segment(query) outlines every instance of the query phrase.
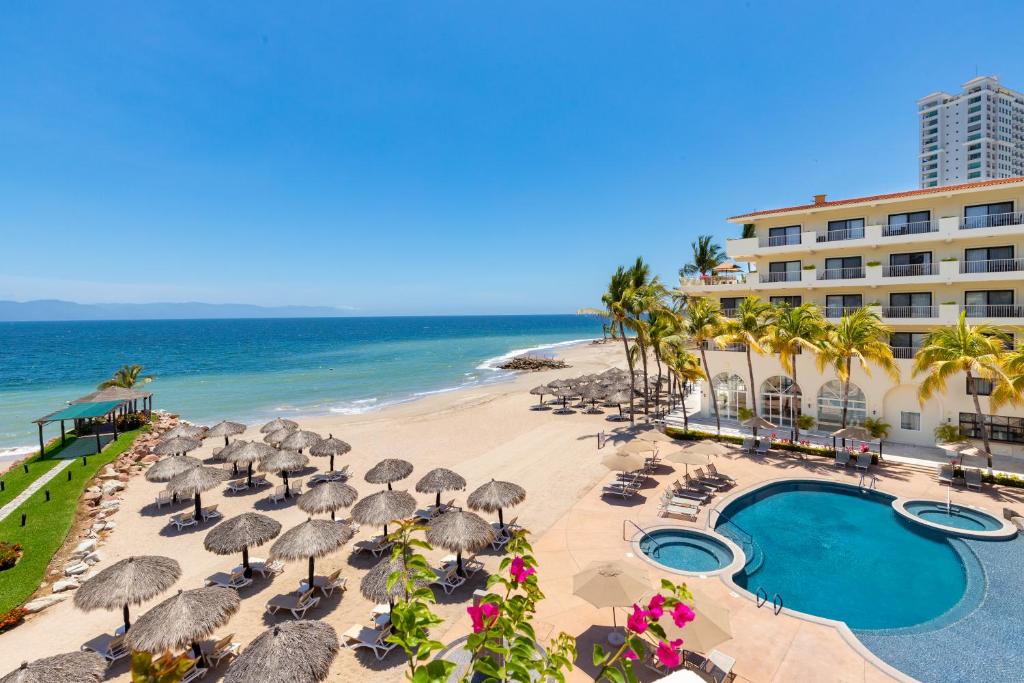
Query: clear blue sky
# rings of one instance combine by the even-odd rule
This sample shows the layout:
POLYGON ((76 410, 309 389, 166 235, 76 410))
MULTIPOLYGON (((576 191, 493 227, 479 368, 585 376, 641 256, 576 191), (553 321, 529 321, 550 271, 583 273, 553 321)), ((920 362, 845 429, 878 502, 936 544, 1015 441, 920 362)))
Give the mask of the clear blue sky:
POLYGON ((614 266, 642 254, 665 279, 673 281, 696 233, 734 234, 726 215, 803 200, 820 191, 838 197, 916 186, 917 98, 935 90, 953 91, 976 74, 997 74, 1007 86, 1024 89, 1024 58, 1013 32, 1024 20, 1022 2, 711 3, 704 10, 685 2, 588 2, 447 2, 253 3, 129 2, 7 3, 0 26, 0 299, 61 298, 78 301, 198 301, 352 306, 359 314, 566 312, 595 303, 614 266))

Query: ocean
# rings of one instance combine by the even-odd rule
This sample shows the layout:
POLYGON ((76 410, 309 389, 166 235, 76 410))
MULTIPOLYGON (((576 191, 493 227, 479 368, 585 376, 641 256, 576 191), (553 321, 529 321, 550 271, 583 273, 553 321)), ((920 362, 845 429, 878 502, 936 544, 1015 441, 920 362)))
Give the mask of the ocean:
POLYGON ((0 448, 35 445, 38 436, 32 420, 63 407, 65 402, 86 394, 123 364, 142 364, 156 379, 146 387, 154 392, 154 407, 170 410, 196 422, 210 424, 225 419, 252 423, 278 416, 362 413, 426 395, 477 384, 500 381, 510 375, 495 368, 502 359, 528 352, 552 355, 559 345, 601 337, 601 321, 591 316, 541 315, 535 316, 365 317, 340 318, 43 322, 0 323, 0 448))

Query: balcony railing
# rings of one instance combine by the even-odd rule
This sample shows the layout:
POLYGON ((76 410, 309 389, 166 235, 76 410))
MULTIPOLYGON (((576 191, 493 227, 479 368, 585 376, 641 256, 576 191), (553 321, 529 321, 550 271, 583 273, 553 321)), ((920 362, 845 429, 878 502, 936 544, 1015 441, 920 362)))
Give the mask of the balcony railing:
POLYGON ((960 224, 960 229, 969 229, 999 227, 1018 225, 1024 223, 1024 212, 1013 212, 1011 213, 993 214, 978 216, 962 217, 960 224))
POLYGON ((960 274, 1013 272, 1024 270, 1024 259, 1016 258, 1014 259, 974 260, 961 261, 960 266, 960 274))
POLYGON ((731 318, 735 317, 737 309, 735 308, 725 308, 720 310, 720 314, 724 317, 731 318))
POLYGON ((706 341, 702 343, 702 344, 704 350, 711 351, 745 352, 747 347, 743 344, 728 344, 724 346, 720 346, 714 342, 706 341))
POLYGON ((934 232, 939 232, 938 221, 932 220, 927 221, 922 221, 898 224, 891 224, 882 226, 882 237, 895 236, 899 236, 915 234, 922 234, 934 232))
POLYGON ((913 359, 920 347, 890 346, 894 358, 901 359, 913 359))
POLYGON ((860 306, 826 306, 824 310, 826 318, 840 318, 849 315, 863 307, 860 306))
POLYGON ((761 281, 770 283, 775 282, 800 282, 801 278, 801 273, 798 271, 785 271, 781 272, 774 272, 760 273, 761 281))
POLYGON ((963 306, 961 310, 965 312, 966 316, 970 318, 984 318, 988 317, 999 318, 1011 318, 1024 317, 1024 306, 1013 304, 991 305, 972 305, 968 304, 963 306))
POLYGON ((891 265, 883 266, 882 277, 897 277, 918 276, 935 275, 939 274, 939 264, 932 262, 921 264, 911 264, 891 265))
POLYGON ((865 271, 864 267, 853 267, 847 268, 824 269, 818 272, 817 279, 822 280, 856 279, 865 277, 865 271))
POLYGON ((882 306, 882 316, 886 318, 937 318, 939 314, 939 308, 936 306, 882 306))
POLYGON ((760 239, 759 244, 760 247, 774 247, 796 245, 801 245, 801 234, 787 234, 785 235, 778 235, 760 239))
POLYGON ((819 243, 865 238, 865 230, 862 226, 857 228, 849 228, 841 230, 830 230, 824 233, 818 233, 815 240, 819 243))

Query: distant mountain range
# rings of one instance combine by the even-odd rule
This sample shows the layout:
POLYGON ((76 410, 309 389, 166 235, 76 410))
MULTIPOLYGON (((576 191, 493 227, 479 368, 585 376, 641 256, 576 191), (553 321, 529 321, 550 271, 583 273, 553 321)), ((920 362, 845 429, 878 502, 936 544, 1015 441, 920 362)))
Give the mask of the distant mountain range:
POLYGON ((269 307, 245 304, 215 304, 196 302, 132 304, 126 303, 83 304, 59 300, 40 300, 21 302, 0 300, 0 321, 64 321, 109 320, 184 319, 335 317, 351 315, 351 310, 326 306, 283 306, 269 307))

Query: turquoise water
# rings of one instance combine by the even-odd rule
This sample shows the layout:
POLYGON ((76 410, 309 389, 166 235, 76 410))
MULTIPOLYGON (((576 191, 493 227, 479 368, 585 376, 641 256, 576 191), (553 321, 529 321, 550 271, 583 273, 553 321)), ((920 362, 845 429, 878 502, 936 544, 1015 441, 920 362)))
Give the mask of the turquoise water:
POLYGON ((737 584, 754 593, 762 587, 770 597, 778 594, 789 609, 845 622, 853 629, 892 629, 920 625, 939 617, 959 604, 968 584, 967 567, 951 537, 905 520, 892 510, 890 496, 838 484, 783 481, 742 497, 726 507, 715 528, 741 545, 751 561, 735 578, 737 584))
POLYGON ((508 375, 493 368, 495 359, 518 351, 601 336, 601 322, 593 317, 570 315, 498 316, 65 322, 0 323, 0 348, 4 349, 0 375, 0 446, 32 445, 37 438, 31 420, 64 406, 64 402, 89 392, 123 363, 139 363, 158 378, 149 387, 154 393, 154 404, 202 423, 228 418, 253 422, 271 415, 351 414, 453 388, 498 380, 508 375))
POLYGON ((676 569, 691 572, 711 572, 727 566, 733 561, 733 554, 726 545, 707 536, 682 529, 656 530, 645 534, 640 541, 640 550, 660 564, 676 569))
POLYGON ((925 520, 933 523, 971 531, 994 530, 1002 527, 1001 522, 990 515, 977 511, 953 505, 948 509, 945 504, 926 501, 908 502, 904 508, 910 513, 925 520))

